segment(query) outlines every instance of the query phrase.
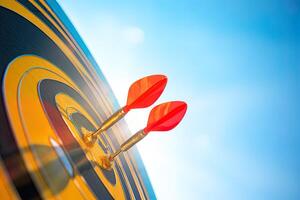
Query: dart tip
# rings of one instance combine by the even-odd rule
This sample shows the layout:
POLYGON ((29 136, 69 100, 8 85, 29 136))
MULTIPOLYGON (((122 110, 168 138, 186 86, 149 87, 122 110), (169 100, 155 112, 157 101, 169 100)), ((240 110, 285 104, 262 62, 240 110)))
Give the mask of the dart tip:
POLYGON ((109 156, 108 159, 111 163, 112 162, 114 161, 114 158, 111 156, 109 156))
POLYGON ((82 140, 84 141, 86 145, 90 147, 93 146, 93 145, 97 139, 98 138, 94 136, 93 133, 87 133, 82 136, 82 140))
POLYGON ((100 158, 101 162, 101 166, 100 164, 101 168, 108 170, 110 170, 112 167, 112 161, 114 160, 111 160, 110 156, 104 156, 100 158))

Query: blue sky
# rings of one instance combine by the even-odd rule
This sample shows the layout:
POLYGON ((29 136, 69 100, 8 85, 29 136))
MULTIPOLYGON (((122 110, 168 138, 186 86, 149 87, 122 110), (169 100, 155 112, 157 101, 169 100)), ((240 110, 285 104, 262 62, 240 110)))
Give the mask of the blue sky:
MULTIPOLYGON (((112 87, 120 103, 125 104, 128 87, 135 80, 146 75, 156 73, 166 74, 169 78, 168 86, 158 103, 175 99, 187 101, 189 107, 186 117, 180 125, 168 134, 152 134, 138 145, 141 154, 158 199, 290 199, 300 199, 300 29, 300 0, 276 0, 272 1, 258 0, 248 1, 182 0, 142 1, 60 0, 58 1, 72 21, 94 56, 112 87)), ((126 119, 133 133, 145 125, 149 109, 130 112, 126 119)))

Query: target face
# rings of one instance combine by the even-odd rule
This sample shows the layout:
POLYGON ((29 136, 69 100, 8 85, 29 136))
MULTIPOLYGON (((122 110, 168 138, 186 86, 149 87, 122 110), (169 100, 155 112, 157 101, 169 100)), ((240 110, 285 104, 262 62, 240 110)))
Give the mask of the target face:
POLYGON ((81 140, 83 135, 96 130, 118 107, 114 95, 95 62, 61 9, 55 1, 34 0, 28 1, 0 0, 0 53, 0 72, 2 88, 0 104, 1 141, 0 178, 0 195, 14 199, 21 198, 69 199, 151 199, 155 197, 137 150, 135 149, 120 155, 115 161, 111 170, 102 169, 99 165, 101 156, 115 151, 126 138, 130 136, 126 124, 122 120, 106 132, 97 138, 95 145, 88 145, 81 140))

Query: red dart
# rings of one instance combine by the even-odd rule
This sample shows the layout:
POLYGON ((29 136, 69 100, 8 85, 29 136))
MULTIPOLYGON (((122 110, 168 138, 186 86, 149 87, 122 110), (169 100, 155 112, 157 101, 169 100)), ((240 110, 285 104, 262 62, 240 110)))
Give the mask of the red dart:
POLYGON ((153 104, 160 96, 165 88, 167 81, 167 77, 163 75, 151 75, 140 79, 133 83, 130 87, 128 93, 127 101, 126 105, 117 111, 104 122, 95 132, 88 134, 83 137, 84 141, 88 144, 93 144, 96 138, 95 136, 105 131, 126 115, 131 109, 144 108, 149 106, 153 104))
POLYGON ((183 118, 186 112, 187 108, 187 103, 180 101, 171 101, 158 105, 152 109, 149 115, 147 126, 143 129, 139 131, 132 136, 125 142, 121 145, 119 149, 107 157, 103 157, 102 164, 103 168, 109 169, 111 167, 111 163, 118 154, 127 150, 140 141, 147 135, 152 131, 168 131, 176 127, 180 122, 183 118))

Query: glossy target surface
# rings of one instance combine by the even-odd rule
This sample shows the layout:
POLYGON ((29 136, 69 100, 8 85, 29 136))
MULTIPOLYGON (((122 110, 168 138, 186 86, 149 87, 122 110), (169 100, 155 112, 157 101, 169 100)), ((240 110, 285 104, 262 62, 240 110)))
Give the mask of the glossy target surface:
POLYGON ((136 149, 122 155, 117 159, 111 170, 105 170, 99 167, 100 157, 117 149, 124 140, 130 135, 123 119, 103 135, 99 136, 97 142, 94 146, 87 146, 82 140, 82 135, 88 132, 93 132, 115 111, 120 109, 109 86, 89 52, 63 12, 55 1, 36 0, 26 1, 0 0, 0 36, 1 46, 0 72, 1 80, 0 120, 2 131, 0 137, 1 150, 0 171, 0 186, 0 195, 13 199, 24 198, 67 199, 151 199, 155 198, 152 188, 142 162, 136 149))

